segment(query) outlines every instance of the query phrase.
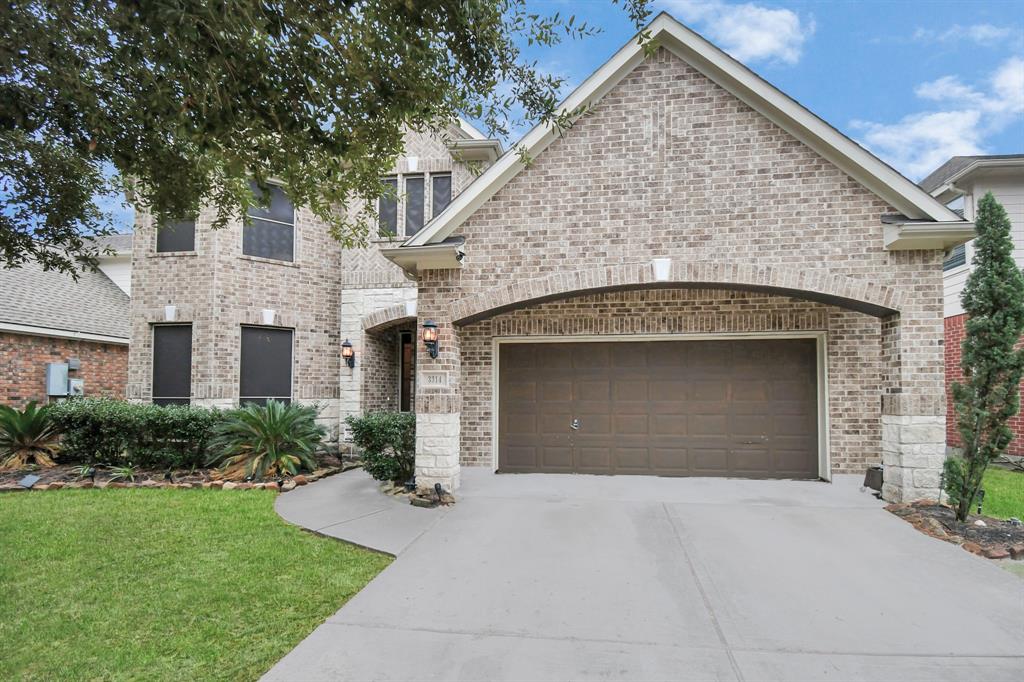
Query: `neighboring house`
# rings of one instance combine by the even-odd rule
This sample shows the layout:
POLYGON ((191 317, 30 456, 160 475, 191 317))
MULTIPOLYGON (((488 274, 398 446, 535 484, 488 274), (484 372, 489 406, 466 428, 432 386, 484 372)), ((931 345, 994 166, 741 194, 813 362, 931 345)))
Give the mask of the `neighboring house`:
MULTIPOLYGON (((933 172, 920 183, 922 188, 944 204, 962 203, 962 212, 966 220, 974 221, 978 202, 990 191, 1004 207, 1010 220, 1015 247, 1014 256, 1018 265, 1024 267, 1024 154, 1017 155, 965 156, 953 157, 933 172)), ((963 379, 961 367, 961 348, 965 330, 966 316, 961 305, 960 297, 970 271, 973 254, 973 241, 954 247, 944 264, 945 353, 947 410, 951 417, 947 421, 947 444, 956 447, 962 443, 953 416, 952 384, 963 379)), ((1024 415, 1019 415, 1011 420, 1014 436, 1008 451, 1014 454, 1024 454, 1024 415)))
MULTIPOLYGON (((34 400, 42 403, 62 397, 61 386, 68 386, 62 377, 56 386, 47 384, 47 365, 68 365, 66 376, 83 395, 124 398, 127 377, 129 326, 129 296, 105 273, 110 270, 115 276, 123 266, 113 261, 118 257, 104 255, 100 260, 100 270, 80 272, 78 281, 63 273, 45 270, 35 262, 29 262, 18 268, 0 270, 0 403, 18 406, 34 400)), ((103 240, 130 248, 131 235, 117 235, 103 240)))
POLYGON ((648 55, 633 39, 567 98, 566 108, 590 107, 563 136, 539 126, 522 138, 532 164, 464 126, 453 127, 449 142, 412 134, 392 176, 403 200, 381 203, 382 222, 405 240, 378 240, 366 249, 342 250, 308 212, 276 193, 270 211, 254 214, 252 226, 209 230, 210 213, 171 232, 140 215, 135 234, 129 396, 135 399, 222 405, 274 397, 321 404, 323 420, 340 431, 344 416, 379 409, 410 409, 417 414, 416 476, 419 486, 458 488, 461 466, 484 466, 498 471, 826 479, 884 461, 887 500, 935 497, 944 454, 945 408, 942 367, 942 262, 945 252, 973 236, 973 225, 682 24, 663 13, 649 27, 658 48, 648 55), (341 360, 346 339, 356 352, 353 369, 341 360), (483 172, 476 178, 465 163, 472 158, 483 172))

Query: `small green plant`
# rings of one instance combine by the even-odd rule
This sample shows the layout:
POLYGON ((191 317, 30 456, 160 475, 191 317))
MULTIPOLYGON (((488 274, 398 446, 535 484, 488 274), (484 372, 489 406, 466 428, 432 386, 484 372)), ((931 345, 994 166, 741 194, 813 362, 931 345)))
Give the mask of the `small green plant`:
POLYGON ((8 406, 0 406, 0 469, 14 470, 24 468, 29 465, 51 467, 55 465, 53 458, 58 450, 57 440, 59 433, 50 416, 48 406, 37 407, 37 402, 33 401, 20 411, 8 406))
POLYGON ((95 467, 87 464, 79 465, 72 468, 71 472, 75 475, 77 479, 92 478, 96 472, 95 467))
POLYGON ((109 477, 109 481, 119 481, 134 482, 137 471, 136 467, 129 463, 129 464, 112 467, 110 470, 111 473, 109 477))
POLYGON ((413 476, 415 465, 415 439, 416 419, 414 414, 399 412, 377 412, 367 414, 361 417, 347 417, 346 422, 350 427, 354 444, 361 450, 365 469, 375 480, 399 482, 405 482, 413 476))
POLYGON ((213 454, 207 462, 211 465, 220 465, 225 478, 231 480, 252 479, 261 480, 269 476, 295 475, 302 470, 315 469, 315 454, 325 435, 325 429, 316 423, 317 411, 315 407, 290 404, 269 400, 265 406, 251 404, 228 413, 227 419, 216 428, 211 447, 213 454))

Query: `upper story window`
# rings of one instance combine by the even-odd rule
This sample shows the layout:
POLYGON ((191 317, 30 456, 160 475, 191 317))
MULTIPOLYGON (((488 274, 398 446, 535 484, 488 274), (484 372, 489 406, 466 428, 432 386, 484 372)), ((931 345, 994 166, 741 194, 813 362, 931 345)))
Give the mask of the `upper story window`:
POLYGON ((406 176, 405 181, 405 237, 415 235, 424 225, 424 176, 406 176))
POLYGON ((428 218, 436 216, 448 206, 452 198, 452 175, 448 172, 423 174, 406 174, 384 178, 381 180, 389 189, 388 193, 378 199, 379 231, 381 236, 409 237, 417 233, 425 224, 428 218))
POLYGON ((452 178, 450 174, 431 175, 432 197, 432 211, 431 216, 435 217, 441 213, 451 202, 452 194, 452 178))
POLYGON ((160 227, 157 231, 156 251, 160 253, 179 252, 190 252, 195 250, 195 220, 181 220, 168 223, 160 227))
POLYGON ((388 193, 381 197, 378 202, 379 226, 381 235, 387 235, 396 236, 398 233, 398 200, 397 193, 398 181, 396 177, 384 178, 383 182, 389 189, 388 193))
MULTIPOLYGON (((277 260, 292 262, 294 258, 294 208, 291 202, 280 187, 271 185, 268 189, 270 196, 270 208, 255 207, 249 208, 248 215, 251 222, 243 227, 243 239, 242 250, 243 254, 277 260)), ((254 194, 259 195, 261 191, 254 181, 249 184, 254 194)))

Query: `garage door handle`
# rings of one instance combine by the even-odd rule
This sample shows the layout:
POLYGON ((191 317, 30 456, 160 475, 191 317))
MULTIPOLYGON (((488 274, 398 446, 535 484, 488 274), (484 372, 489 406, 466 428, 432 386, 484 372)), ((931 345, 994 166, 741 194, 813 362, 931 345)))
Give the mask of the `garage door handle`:
POLYGON ((574 418, 571 422, 570 427, 574 430, 578 430, 580 427, 580 421, 578 418, 574 418))

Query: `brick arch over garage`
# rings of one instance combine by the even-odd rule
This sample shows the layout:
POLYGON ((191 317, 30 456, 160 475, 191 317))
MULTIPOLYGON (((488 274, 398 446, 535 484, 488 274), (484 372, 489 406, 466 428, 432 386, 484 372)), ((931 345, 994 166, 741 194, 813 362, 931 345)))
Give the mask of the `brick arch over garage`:
POLYGON ((893 288, 868 281, 818 270, 771 266, 674 261, 666 266, 665 262, 650 261, 643 263, 628 263, 569 272, 559 272, 510 284, 501 285, 463 297, 451 305, 451 320, 458 325, 464 325, 508 311, 546 301, 584 293, 639 288, 682 287, 722 288, 768 292, 835 305, 883 318, 897 315, 902 306, 902 294, 893 288))

